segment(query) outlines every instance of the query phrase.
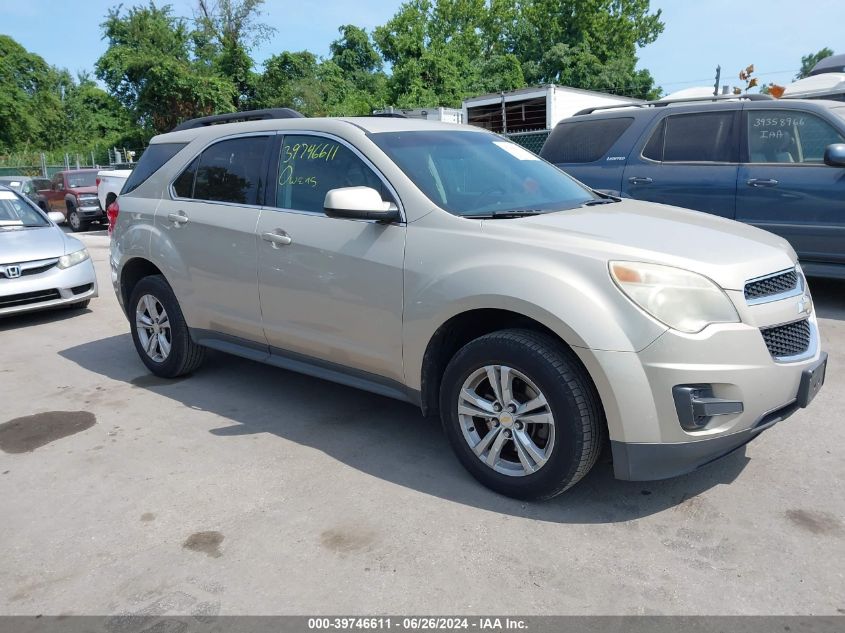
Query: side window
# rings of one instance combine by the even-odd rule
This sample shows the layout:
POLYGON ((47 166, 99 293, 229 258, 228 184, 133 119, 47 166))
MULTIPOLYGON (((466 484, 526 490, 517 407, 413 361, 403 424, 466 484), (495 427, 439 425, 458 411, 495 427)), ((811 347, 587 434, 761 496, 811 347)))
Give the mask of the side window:
POLYGON ((260 192, 262 167, 269 136, 237 138, 221 141, 209 147, 200 155, 195 180, 193 198, 199 200, 217 201, 253 205, 258 203, 260 192))
POLYGON ((750 110, 747 117, 748 155, 750 163, 823 163, 824 152, 827 145, 845 142, 845 137, 828 123, 816 115, 801 111, 779 110, 750 110))
POLYGON ((196 157, 177 178, 173 184, 174 193, 181 198, 193 198, 194 194, 194 185, 197 168, 199 161, 199 157, 196 157))
POLYGON ((643 157, 651 160, 661 162, 663 159, 664 139, 666 123, 663 118, 654 131, 643 149, 642 154, 643 157))
POLYGON ((734 126, 735 115, 733 111, 684 114, 668 116, 665 120, 663 162, 737 162, 737 148, 735 143, 734 126))
POLYGON ((319 213, 323 213, 325 195, 330 189, 358 186, 368 186, 380 192, 384 200, 394 202, 393 198, 381 180, 354 152, 344 145, 329 138, 304 135, 285 135, 279 158, 275 207, 319 213))
POLYGON ((120 193, 125 194, 131 192, 142 184, 186 145, 185 143, 157 143, 151 145, 145 150, 137 164, 132 171, 124 184, 120 193))
POLYGON ((630 117, 583 121, 563 123, 556 126, 540 153, 542 157, 552 163, 589 163, 601 159, 635 120, 630 117))
POLYGON ((64 183, 63 176, 59 175, 55 177, 54 178, 53 182, 55 186, 55 190, 60 191, 64 190, 64 183))

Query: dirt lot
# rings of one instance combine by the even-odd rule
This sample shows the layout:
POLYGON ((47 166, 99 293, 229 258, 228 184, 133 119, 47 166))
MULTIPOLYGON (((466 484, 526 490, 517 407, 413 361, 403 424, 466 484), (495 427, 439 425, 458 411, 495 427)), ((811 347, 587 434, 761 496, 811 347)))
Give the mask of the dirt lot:
POLYGON ((827 384, 812 406, 766 433, 742 451, 691 475, 660 483, 615 482, 608 455, 578 487, 548 504, 526 504, 500 497, 477 485, 454 459, 438 426, 411 406, 214 352, 196 375, 174 382, 151 377, 138 359, 109 282, 106 236, 101 232, 83 235, 96 262, 101 294, 85 312, 57 312, 0 320, 0 423, 33 416, 0 432, 0 614, 31 614, 512 613, 523 614, 838 614, 845 608, 845 283, 811 282, 821 319, 823 345, 830 355, 827 384))

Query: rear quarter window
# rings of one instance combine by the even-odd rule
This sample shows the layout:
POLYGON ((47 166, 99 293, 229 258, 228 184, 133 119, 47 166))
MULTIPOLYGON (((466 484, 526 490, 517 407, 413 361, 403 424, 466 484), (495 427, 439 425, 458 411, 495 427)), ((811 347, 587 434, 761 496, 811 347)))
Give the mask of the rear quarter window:
POLYGON ((565 122, 557 125, 542 149, 541 156, 552 163, 587 163, 596 161, 604 156, 634 121, 633 117, 565 122))
POLYGON ((146 149, 124 185, 120 193, 125 194, 132 191, 142 184, 165 164, 187 144, 185 143, 157 143, 151 145, 146 149))

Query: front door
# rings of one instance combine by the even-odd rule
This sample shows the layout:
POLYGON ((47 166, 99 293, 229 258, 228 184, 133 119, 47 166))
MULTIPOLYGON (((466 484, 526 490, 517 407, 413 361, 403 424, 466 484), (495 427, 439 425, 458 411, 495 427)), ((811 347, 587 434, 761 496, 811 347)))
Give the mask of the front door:
POLYGON ((257 231, 260 297, 266 337, 274 354, 290 357, 301 356, 358 370, 368 379, 379 377, 402 382, 402 336, 404 223, 380 224, 376 222, 331 218, 324 214, 323 203, 327 191, 338 187, 367 186, 378 190, 386 201, 398 202, 382 176, 352 147, 332 137, 306 134, 284 135, 275 161, 275 196, 261 214, 257 231))
MULTIPOLYGON (((172 184, 172 196, 164 198, 156 210, 155 224, 163 239, 155 240, 154 258, 168 267, 166 272, 188 322, 192 328, 229 336, 266 346, 261 323, 257 278, 256 231, 265 176, 266 154, 269 150, 271 136, 249 135, 221 140, 208 147, 188 165, 172 184)), ((207 333, 197 332, 201 339, 207 333)))
POLYGON ((824 165, 823 158, 826 145, 845 142, 845 135, 813 112, 786 109, 750 109, 746 111, 747 162, 741 165, 738 177, 737 219, 780 235, 789 241, 803 262, 845 264, 845 168, 824 165))
POLYGON ((731 109, 722 109, 715 111, 675 114, 663 117, 641 143, 641 150, 633 152, 627 163, 622 180, 622 194, 637 199, 702 211, 729 218, 734 217, 739 144, 737 133, 739 112, 731 109))
POLYGON ((50 211, 57 211, 66 214, 67 210, 65 202, 65 184, 63 174, 60 173, 53 176, 50 189, 44 192, 48 202, 50 211))

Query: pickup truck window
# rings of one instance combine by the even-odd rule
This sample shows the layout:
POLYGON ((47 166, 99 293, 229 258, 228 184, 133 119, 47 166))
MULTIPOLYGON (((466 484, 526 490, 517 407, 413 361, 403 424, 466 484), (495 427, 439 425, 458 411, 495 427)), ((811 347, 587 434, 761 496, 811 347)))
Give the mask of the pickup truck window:
POLYGON ((845 138, 828 123, 819 117, 808 112, 791 110, 750 110, 747 114, 748 149, 749 163, 823 163, 825 148, 831 144, 845 142, 845 138))
POLYGON ((97 171, 85 171, 83 172, 68 172, 67 175, 68 186, 72 188, 88 187, 92 187, 96 186, 96 181, 97 171))

